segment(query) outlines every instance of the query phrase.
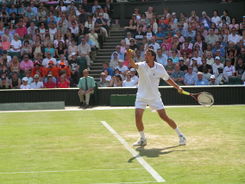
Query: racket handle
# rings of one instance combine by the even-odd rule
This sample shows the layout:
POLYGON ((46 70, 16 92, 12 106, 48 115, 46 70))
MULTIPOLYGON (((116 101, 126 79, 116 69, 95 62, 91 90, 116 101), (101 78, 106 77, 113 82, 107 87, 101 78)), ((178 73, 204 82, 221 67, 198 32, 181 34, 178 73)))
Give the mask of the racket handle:
POLYGON ((183 90, 182 93, 184 95, 190 95, 190 93, 186 91, 183 90))

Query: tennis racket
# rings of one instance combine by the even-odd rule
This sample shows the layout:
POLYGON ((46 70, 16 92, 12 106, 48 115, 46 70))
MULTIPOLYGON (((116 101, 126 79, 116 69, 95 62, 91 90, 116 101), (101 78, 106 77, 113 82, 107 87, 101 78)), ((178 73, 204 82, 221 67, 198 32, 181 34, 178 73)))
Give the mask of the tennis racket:
POLYGON ((194 98, 200 105, 210 107, 213 105, 214 101, 213 95, 211 93, 207 92, 194 93, 190 93, 186 91, 183 90, 181 94, 190 96, 194 98))

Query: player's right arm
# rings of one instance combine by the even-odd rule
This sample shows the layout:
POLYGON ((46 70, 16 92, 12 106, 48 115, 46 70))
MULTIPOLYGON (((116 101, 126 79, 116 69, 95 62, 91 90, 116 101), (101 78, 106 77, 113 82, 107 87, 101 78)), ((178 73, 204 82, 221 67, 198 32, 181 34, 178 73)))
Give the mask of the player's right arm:
POLYGON ((129 49, 127 51, 127 55, 129 59, 130 63, 130 66, 136 69, 138 69, 138 64, 136 63, 135 62, 133 58, 135 56, 135 52, 133 50, 129 49))

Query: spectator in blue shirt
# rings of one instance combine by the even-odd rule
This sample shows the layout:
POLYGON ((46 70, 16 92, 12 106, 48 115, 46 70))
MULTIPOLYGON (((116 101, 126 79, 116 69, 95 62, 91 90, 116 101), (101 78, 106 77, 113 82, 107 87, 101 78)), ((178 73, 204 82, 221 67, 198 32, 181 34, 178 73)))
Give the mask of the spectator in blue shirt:
POLYGON ((7 8, 7 11, 8 15, 13 14, 11 13, 16 13, 17 15, 17 7, 16 9, 15 4, 12 4, 10 8, 7 8))
POLYGON ((163 53, 161 48, 157 49, 157 52, 156 61, 164 66, 165 66, 169 63, 167 63, 168 56, 167 55, 163 53))
POLYGON ((196 31, 195 30, 191 30, 193 29, 189 26, 187 30, 184 30, 183 28, 182 35, 186 38, 191 38, 191 41, 194 42, 196 34, 196 31))
POLYGON ((102 71, 108 70, 107 71, 110 76, 114 76, 114 72, 112 68, 110 66, 109 68, 109 63, 105 62, 107 63, 103 63, 103 70, 102 71))
POLYGON ((225 49, 221 46, 221 42, 220 41, 216 41, 214 48, 213 47, 212 52, 214 56, 217 51, 220 52, 220 56, 225 57, 225 49))
POLYGON ((161 45, 163 41, 164 35, 163 31, 162 30, 162 26, 161 28, 159 25, 158 30, 155 36, 156 36, 156 42, 161 45))
POLYGON ((187 72, 184 77, 184 84, 187 85, 194 85, 197 79, 197 75, 195 71, 194 73, 192 67, 189 66, 187 72))
POLYGON ((202 72, 198 72, 197 75, 197 80, 195 81, 195 85, 208 85, 208 80, 203 77, 203 73, 202 72))

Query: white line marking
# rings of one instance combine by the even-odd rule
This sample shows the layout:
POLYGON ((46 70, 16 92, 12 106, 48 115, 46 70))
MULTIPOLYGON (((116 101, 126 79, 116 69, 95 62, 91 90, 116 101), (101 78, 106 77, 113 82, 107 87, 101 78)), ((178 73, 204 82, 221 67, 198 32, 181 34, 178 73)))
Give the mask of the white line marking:
MULTIPOLYGON (((20 110, 4 111, 0 110, 0 113, 21 113, 38 112, 59 112, 68 111, 93 111, 98 110, 98 111, 102 110, 108 111, 106 110, 130 109, 135 109, 135 107, 134 106, 128 107, 123 107, 103 106, 94 107, 86 109, 81 109, 75 106, 76 107, 65 107, 65 109, 43 110, 20 110)), ((185 106, 163 106, 166 108, 194 108, 192 107, 199 108, 203 108, 203 106, 199 105, 187 105, 185 106)), ((245 106, 245 104, 232 104, 230 105, 214 105, 211 107, 224 107, 241 106, 245 106)))
POLYGON ((142 170, 142 168, 123 168, 121 169, 92 169, 76 170, 65 170, 49 171, 30 171, 14 172, 0 172, 0 175, 4 175, 19 174, 31 174, 46 173, 62 173, 77 172, 87 172, 102 171, 113 171, 128 170, 142 170))
POLYGON ((138 153, 138 152, 131 148, 127 142, 110 126, 107 122, 103 121, 100 122, 113 134, 126 149, 131 153, 133 157, 135 157, 138 162, 145 168, 147 172, 151 174, 154 179, 158 182, 165 182, 165 179, 164 179, 149 165, 138 153))
POLYGON ((138 184, 151 183, 155 183, 155 181, 144 181, 142 182, 125 182, 111 183, 93 183, 96 184, 138 184))

